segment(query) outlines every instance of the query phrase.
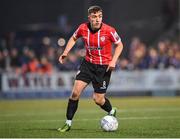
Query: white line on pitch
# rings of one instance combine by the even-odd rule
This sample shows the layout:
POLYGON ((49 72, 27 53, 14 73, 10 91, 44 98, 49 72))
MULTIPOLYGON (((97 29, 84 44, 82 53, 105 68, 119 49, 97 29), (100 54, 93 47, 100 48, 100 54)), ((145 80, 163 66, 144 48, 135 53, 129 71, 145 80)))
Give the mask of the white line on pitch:
MULTIPOLYGON (((153 116, 155 117, 151 116, 153 117, 122 117, 117 119, 121 121, 122 120, 150 120, 154 119, 154 120, 169 119, 180 119, 180 116, 165 116, 167 117, 153 116)), ((61 122, 66 120, 62 119, 64 120, 60 119, 56 120, 51 119, 53 120, 49 120, 41 119, 42 120, 38 119, 40 120, 35 120, 19 121, 17 120, 13 121, 9 120, 11 121, 0 121, 0 123, 36 123, 51 122, 61 122)), ((85 118, 83 119, 74 119, 74 121, 87 121, 91 120, 92 122, 92 120, 96 121, 101 119, 94 119, 88 118, 90 119, 85 118)))
MULTIPOLYGON (((10 114, 12 113, 6 114, 1 113, 0 116, 1 117, 6 117, 21 116, 42 116, 51 115, 55 115, 59 114, 58 115, 62 113, 65 113, 65 110, 61 110, 60 108, 59 112, 57 109, 57 111, 47 112, 36 112, 32 113, 34 112, 25 113, 21 112, 21 113, 10 114)), ((119 113, 134 112, 164 112, 162 111, 167 112, 171 112, 176 111, 174 112, 180 111, 180 108, 140 108, 138 109, 130 109, 118 110, 119 113)), ((79 113, 83 114, 92 113, 98 113, 102 111, 98 110, 87 110, 89 111, 82 109, 81 110, 80 108, 79 113)))

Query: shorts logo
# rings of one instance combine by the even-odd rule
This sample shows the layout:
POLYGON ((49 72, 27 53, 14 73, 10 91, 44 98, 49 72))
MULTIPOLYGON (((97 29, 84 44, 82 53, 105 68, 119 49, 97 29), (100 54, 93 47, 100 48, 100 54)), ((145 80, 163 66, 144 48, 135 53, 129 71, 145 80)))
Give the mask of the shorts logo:
POLYGON ((100 38, 102 42, 105 41, 105 37, 103 36, 100 38))
POLYGON ((106 81, 103 81, 103 83, 102 87, 99 88, 101 89, 106 89, 106 81))

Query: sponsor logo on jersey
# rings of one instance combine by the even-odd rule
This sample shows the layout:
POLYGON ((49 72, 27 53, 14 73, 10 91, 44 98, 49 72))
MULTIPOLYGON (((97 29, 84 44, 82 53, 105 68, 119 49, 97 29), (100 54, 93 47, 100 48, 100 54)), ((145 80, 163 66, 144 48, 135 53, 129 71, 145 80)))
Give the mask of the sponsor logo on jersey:
POLYGON ((102 47, 89 46, 87 48, 90 50, 102 50, 102 47))

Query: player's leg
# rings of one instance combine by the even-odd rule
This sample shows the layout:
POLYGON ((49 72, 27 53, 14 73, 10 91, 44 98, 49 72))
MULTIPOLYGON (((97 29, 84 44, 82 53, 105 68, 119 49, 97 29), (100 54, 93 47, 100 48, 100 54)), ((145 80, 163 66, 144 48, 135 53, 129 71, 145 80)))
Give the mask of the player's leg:
POLYGON ((97 75, 93 77, 92 84, 94 89, 93 98, 96 104, 98 105, 110 115, 111 115, 115 116, 116 114, 116 108, 112 108, 112 106, 108 98, 105 97, 105 94, 107 90, 109 83, 111 75, 111 71, 106 72, 107 67, 103 66, 99 66, 95 73, 97 75))
POLYGON ((85 82, 80 80, 75 80, 74 87, 73 85, 72 93, 69 99, 67 110, 66 116, 67 120, 72 120, 74 115, 76 111, 78 106, 78 102, 81 94, 84 89, 85 89, 88 84, 88 83, 85 82))
POLYGON ((97 105, 98 105, 104 110, 107 112, 108 112, 109 115, 116 116, 116 108, 114 107, 113 109, 112 106, 108 98, 106 98, 104 93, 100 93, 94 92, 93 95, 93 99, 97 105))
POLYGON ((57 129, 61 132, 64 132, 69 131, 71 126, 73 117, 78 107, 78 103, 80 96, 82 92, 88 84, 88 83, 85 82, 80 80, 75 80, 75 81, 72 91, 70 98, 69 97, 68 103, 66 115, 67 120, 66 121, 65 125, 61 128, 57 129))
POLYGON ((66 123, 63 127, 58 129, 61 132, 65 132, 69 130, 70 129, 73 117, 78 107, 78 101, 82 92, 91 81, 91 77, 89 71, 90 68, 88 63, 84 60, 83 60, 79 69, 79 70, 76 75, 76 79, 73 87, 71 96, 70 96, 67 108, 66 117, 67 118, 66 123))

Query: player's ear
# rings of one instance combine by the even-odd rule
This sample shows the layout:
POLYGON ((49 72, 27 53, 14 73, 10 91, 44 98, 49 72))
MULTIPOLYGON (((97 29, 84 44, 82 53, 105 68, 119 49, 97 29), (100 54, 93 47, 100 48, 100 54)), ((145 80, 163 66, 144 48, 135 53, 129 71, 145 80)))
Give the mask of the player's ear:
POLYGON ((90 22, 90 15, 88 15, 88 19, 90 22))

